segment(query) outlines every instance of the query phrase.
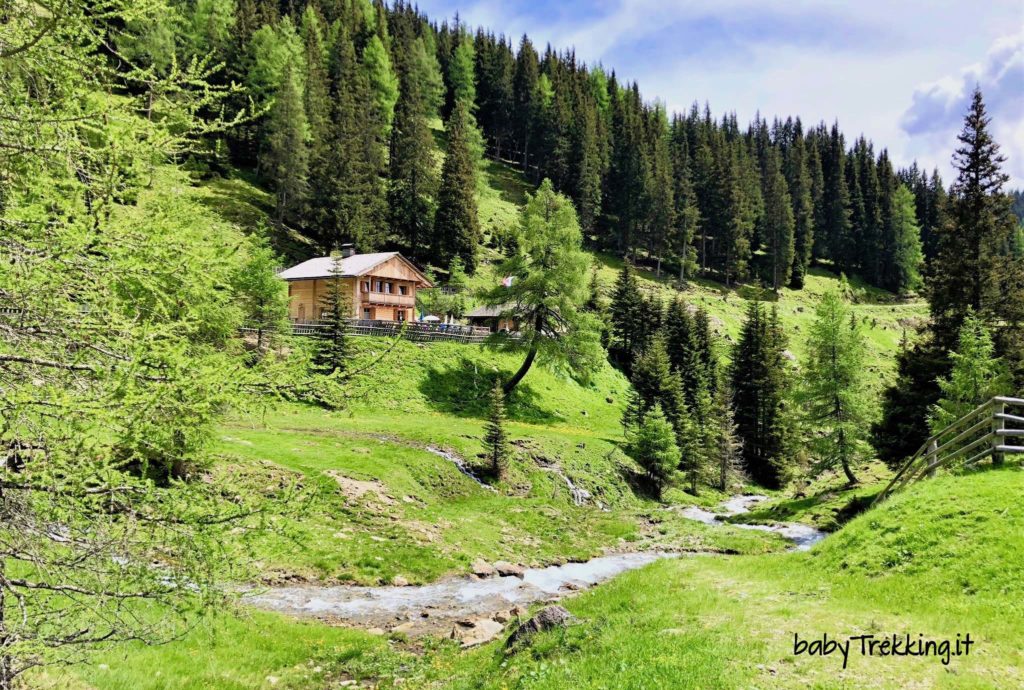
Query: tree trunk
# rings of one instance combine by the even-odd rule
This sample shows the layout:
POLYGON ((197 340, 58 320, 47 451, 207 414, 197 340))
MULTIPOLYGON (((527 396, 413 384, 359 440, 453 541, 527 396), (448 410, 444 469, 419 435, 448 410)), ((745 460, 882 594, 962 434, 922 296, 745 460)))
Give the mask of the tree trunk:
MULTIPOLYGON (((6 602, 5 598, 6 592, 6 564, 4 559, 0 556, 0 690, 13 690, 13 675, 12 660, 8 653, 9 642, 9 633, 6 625, 5 610, 6 602)), ((4 508, 4 500, 3 489, 0 487, 0 514, 7 518, 4 508)), ((6 463, 1 469, 6 470, 6 463)))
POLYGON ((503 389, 505 395, 509 395, 525 376, 531 367, 538 351, 537 345, 533 344, 521 366, 514 376, 504 384, 503 389))
POLYGON ((853 485, 858 483, 857 478, 853 474, 846 458, 844 457, 842 460, 842 467, 845 474, 848 480, 849 484, 853 485))

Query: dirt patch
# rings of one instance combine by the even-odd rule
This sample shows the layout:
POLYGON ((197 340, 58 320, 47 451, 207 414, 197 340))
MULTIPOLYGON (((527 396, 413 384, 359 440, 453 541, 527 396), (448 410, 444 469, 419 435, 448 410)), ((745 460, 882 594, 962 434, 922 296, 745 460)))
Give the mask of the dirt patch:
POLYGON ((362 481, 349 478, 334 470, 328 470, 323 473, 335 480, 345 498, 350 501, 357 501, 369 495, 378 502, 390 506, 396 504, 396 500, 388 494, 383 484, 377 480, 362 481))

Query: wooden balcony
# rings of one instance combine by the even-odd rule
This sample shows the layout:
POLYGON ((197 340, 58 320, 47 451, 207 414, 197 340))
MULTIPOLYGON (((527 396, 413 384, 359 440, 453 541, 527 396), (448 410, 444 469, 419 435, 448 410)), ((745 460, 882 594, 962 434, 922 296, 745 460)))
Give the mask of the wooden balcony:
POLYGON ((360 302, 364 305, 415 308, 415 295, 404 295, 393 293, 390 294, 381 292, 364 292, 360 294, 360 302))

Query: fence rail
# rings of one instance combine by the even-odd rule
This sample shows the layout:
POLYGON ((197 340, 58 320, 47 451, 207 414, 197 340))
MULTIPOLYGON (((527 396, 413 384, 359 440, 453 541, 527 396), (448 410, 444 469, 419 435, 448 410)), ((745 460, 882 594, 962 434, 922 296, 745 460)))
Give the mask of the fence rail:
MULTIPOLYGON (((416 322, 381 321, 375 320, 351 319, 347 321, 347 332, 354 336, 394 337, 400 336, 408 340, 420 342, 449 341, 468 343, 482 343, 491 335, 491 331, 486 328, 448 324, 432 324, 416 322)), ((292 321, 291 326, 291 334, 297 336, 318 336, 328 328, 329 324, 323 321, 292 321)), ((257 333, 259 329, 248 327, 241 329, 243 333, 257 333)))
POLYGON ((1024 399, 1008 397, 994 397, 927 440, 917 452, 906 462, 876 499, 875 503, 882 501, 889 495, 922 478, 933 475, 938 468, 967 467, 990 457, 996 465, 1001 463, 1005 455, 1024 454, 1024 446, 1013 439, 1024 438, 1024 399))

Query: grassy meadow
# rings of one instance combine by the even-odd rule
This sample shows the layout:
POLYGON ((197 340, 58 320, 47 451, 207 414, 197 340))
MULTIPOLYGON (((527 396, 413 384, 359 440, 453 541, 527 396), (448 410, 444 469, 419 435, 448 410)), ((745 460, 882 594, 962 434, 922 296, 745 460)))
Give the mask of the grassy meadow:
MULTIPOLYGON (((563 602, 580 620, 567 630, 541 634, 527 650, 506 656, 500 640, 465 652, 450 640, 381 635, 232 606, 207 614, 168 645, 124 645, 102 651, 85 666, 34 675, 32 683, 61 690, 146 690, 373 687, 434 688, 815 688, 906 687, 909 678, 920 688, 1000 688, 1021 685, 1021 598, 1019 542, 1023 477, 1017 467, 924 483, 857 517, 890 474, 877 462, 861 468, 862 484, 849 488, 834 474, 792 485, 742 518, 744 522, 796 521, 837 532, 808 553, 786 553, 786 542, 775 534, 698 523, 680 516, 678 509, 691 504, 713 507, 726 496, 706 488, 698 497, 671 488, 662 503, 651 500, 634 462, 622 450, 621 418, 629 382, 607 364, 585 385, 535 365, 508 405, 515 457, 508 477, 489 491, 428 447, 456 454, 480 477, 487 477, 481 454, 487 393, 496 377, 514 371, 520 358, 478 345, 401 343, 354 384, 347 409, 334 411, 280 401, 229 414, 217 431, 209 481, 229 475, 253 492, 270 491, 279 479, 300 479, 306 500, 265 532, 233 535, 225 545, 224 561, 232 584, 324 583, 387 584, 399 576, 414 584, 467 573, 474 558, 542 565, 592 557, 608 550, 667 549, 684 555, 624 575, 563 602), (852 658, 846 670, 835 657, 792 656, 793 633, 809 636, 824 633, 841 636, 873 632, 950 636, 971 632, 979 653, 944 665, 933 658, 852 658), (574 504, 564 477, 592 496, 583 506, 574 504)), ((725 344, 736 338, 749 299, 776 301, 798 367, 818 297, 838 284, 836 275, 816 268, 803 290, 767 295, 755 288, 728 289, 711 281, 691 281, 682 296, 706 309, 725 344)), ((174 194, 196 223, 224 223, 260 232, 271 199, 242 175, 199 183, 169 172, 157 176, 151 195, 174 194)), ((870 369, 876 389, 891 379, 899 341, 928 313, 922 301, 903 301, 852 280, 855 311, 868 327, 870 369)), ((480 198, 481 223, 489 232, 513 222, 526 187, 520 175, 502 164, 489 163, 480 198)), ((308 255, 310 248, 299 235, 266 231, 271 243, 288 262, 308 255)), ((671 276, 640 269, 643 286, 669 300, 680 293, 671 276)), ((610 289, 622 263, 608 255, 593 255, 601 284, 610 289)), ((380 355, 389 342, 367 338, 356 342, 356 368, 380 355)), ((472 288, 495 284, 497 252, 489 247, 472 288)))

